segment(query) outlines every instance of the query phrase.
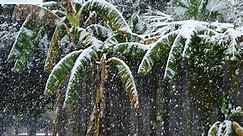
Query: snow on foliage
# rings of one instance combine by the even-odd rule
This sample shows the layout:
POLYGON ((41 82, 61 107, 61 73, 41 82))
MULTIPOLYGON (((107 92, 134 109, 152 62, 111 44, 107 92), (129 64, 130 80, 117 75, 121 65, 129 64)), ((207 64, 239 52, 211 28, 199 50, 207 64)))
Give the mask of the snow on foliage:
POLYGON ((74 51, 70 53, 60 60, 54 67, 47 81, 45 89, 45 94, 50 95, 55 95, 57 90, 62 86, 69 75, 74 65, 77 58, 82 51, 83 50, 78 50, 80 51, 74 51))
POLYGON ((210 128, 208 132, 208 136, 229 136, 234 135, 241 136, 243 133, 243 129, 237 122, 228 120, 224 120, 223 122, 218 121, 213 124, 210 128))
POLYGON ((96 13, 102 17, 114 31, 119 31, 117 30, 131 32, 131 30, 130 28, 121 14, 115 7, 115 6, 104 0, 93 0, 85 3, 82 8, 82 14, 83 12, 86 16, 87 15, 93 12, 91 11, 96 11, 96 13))
POLYGON ((218 131, 217 136, 226 136, 231 134, 232 132, 232 121, 226 120, 222 123, 221 122, 218 128, 218 131))
POLYGON ((80 81, 81 81, 82 77, 85 73, 88 66, 89 67, 92 63, 92 62, 98 59, 98 55, 96 49, 95 51, 96 46, 92 46, 83 50, 78 57, 75 62, 74 66, 73 66, 71 71, 70 76, 67 87, 67 89, 65 97, 65 104, 74 100, 77 96, 76 88, 80 81))
POLYGON ((206 7, 210 12, 221 11, 225 9, 226 8, 227 0, 209 0, 209 1, 206 7))
POLYGON ((11 47, 12 41, 14 41, 15 37, 17 36, 17 32, 16 32, 17 30, 12 26, 14 25, 10 25, 6 22, 5 22, 1 24, 0 25, 0 43, 6 43, 4 44, 0 44, 0 49, 2 50, 9 49, 7 48, 11 47))
POLYGON ((112 36, 114 33, 113 31, 108 28, 98 24, 93 24, 89 26, 86 28, 86 32, 87 31, 93 34, 93 36, 96 36, 98 38, 103 38, 105 39, 112 36))
POLYGON ((165 22, 156 22, 156 26, 160 28, 153 32, 158 34, 154 36, 160 36, 157 41, 151 44, 150 48, 145 55, 138 69, 138 73, 145 74, 151 70, 153 65, 158 59, 152 57, 157 51, 160 48, 157 46, 164 46, 166 45, 161 43, 170 43, 170 51, 168 55, 168 59, 166 61, 164 79, 171 79, 175 75, 176 69, 176 60, 180 57, 184 58, 189 56, 187 51, 190 47, 191 41, 194 36, 199 37, 203 39, 211 39, 206 42, 218 43, 225 43, 223 45, 227 46, 227 54, 231 59, 235 59, 239 52, 239 43, 238 39, 243 36, 242 32, 238 29, 233 26, 235 25, 224 23, 212 23, 200 21, 190 20, 185 21, 165 22), (166 33, 159 34, 165 27, 166 33), (166 39, 171 42, 166 42, 165 38, 166 39))
POLYGON ((138 104, 138 93, 136 87, 134 78, 132 73, 130 69, 124 61, 118 58, 114 57, 111 58, 107 60, 107 62, 113 64, 116 68, 117 66, 119 77, 120 75, 121 80, 125 86, 126 94, 128 95, 131 102, 131 104, 133 108, 137 108, 138 104))
POLYGON ((60 18, 55 14, 46 8, 36 5, 20 5, 14 9, 13 14, 13 20, 17 20, 20 18, 24 18, 25 20, 20 29, 14 44, 12 47, 11 51, 9 54, 8 58, 15 61, 15 63, 14 70, 18 71, 22 71, 28 67, 29 62, 33 56, 32 56, 35 49, 38 48, 38 45, 43 36, 46 31, 45 28, 50 25, 53 26, 58 26, 61 24, 63 24, 60 18), (25 17, 19 16, 19 12, 27 12, 28 17, 25 17), (22 11, 22 10, 26 10, 27 11, 22 11))
POLYGON ((237 59, 236 58, 236 55, 239 55, 240 50, 236 48, 239 48, 239 44, 237 40, 243 36, 243 33, 235 29, 231 28, 230 28, 226 30, 224 34, 229 41, 230 41, 229 46, 226 52, 229 56, 230 54, 230 59, 233 60, 237 59))
POLYGON ((40 39, 43 37, 44 26, 43 24, 38 22, 39 21, 30 21, 31 15, 29 15, 23 24, 19 31, 15 41, 10 52, 7 59, 15 61, 15 64, 14 69, 17 71, 23 71, 27 66, 33 54, 34 48, 36 48, 40 39))
POLYGON ((147 12, 143 14, 138 16, 136 27, 137 28, 139 32, 144 32, 142 33, 147 34, 155 31, 160 28, 156 25, 158 25, 158 22, 169 22, 173 20, 171 16, 164 13, 160 11, 156 11, 148 10, 147 12))
POLYGON ((176 20, 189 19, 194 19, 208 21, 218 21, 216 20, 225 21, 229 21, 231 22, 236 19, 236 13, 235 15, 234 10, 235 6, 232 4, 231 0, 172 0, 168 7, 166 12, 171 14, 174 15, 176 20))
POLYGON ((217 136, 218 130, 218 128, 221 122, 219 121, 218 121, 214 123, 210 128, 208 132, 208 136, 217 136))

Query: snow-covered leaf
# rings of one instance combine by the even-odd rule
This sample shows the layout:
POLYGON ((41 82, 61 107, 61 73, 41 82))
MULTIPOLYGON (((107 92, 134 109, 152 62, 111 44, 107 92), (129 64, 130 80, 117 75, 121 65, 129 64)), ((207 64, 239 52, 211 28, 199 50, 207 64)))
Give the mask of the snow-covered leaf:
POLYGON ((182 56, 183 58, 186 57, 186 52, 188 49, 191 42, 193 36, 198 34, 203 31, 209 31, 209 29, 203 24, 199 22, 193 21, 188 21, 188 22, 182 25, 181 26, 174 40, 170 50, 165 69, 164 79, 168 78, 169 79, 173 78, 174 74, 175 76, 176 68, 176 61, 178 57, 182 56))
POLYGON ((40 39, 42 38, 45 25, 37 20, 30 20, 30 19, 32 15, 30 14, 26 19, 22 26, 21 27, 13 46, 8 56, 8 59, 11 60, 15 61, 15 64, 14 69, 17 71, 22 71, 26 69, 33 54, 34 49, 36 48, 40 39))
POLYGON ((158 43, 154 44, 156 45, 146 46, 149 47, 148 51, 147 51, 142 60, 139 66, 138 71, 139 74, 144 75, 148 74, 151 70, 155 62, 158 62, 159 59, 161 54, 160 55, 161 51, 162 50, 166 50, 166 47, 170 46, 167 44, 169 44, 169 40, 166 36, 166 38, 161 38, 158 43))
POLYGON ((220 123, 218 129, 217 136, 230 136, 228 135, 232 134, 232 121, 226 120, 223 121, 225 122, 220 123))
POLYGON ((74 65, 71 71, 70 77, 68 82, 64 105, 65 105, 74 101, 77 97, 77 87, 82 79, 85 73, 87 68, 92 65, 92 63, 96 60, 98 60, 98 56, 97 52, 96 47, 92 46, 88 48, 87 48, 82 51, 76 60, 74 65))
POLYGON ((113 65, 118 69, 118 73, 121 79, 121 80, 125 86, 126 94, 128 95, 131 102, 131 104, 133 108, 137 108, 138 104, 138 92, 137 92, 135 83, 133 75, 130 69, 124 61, 118 58, 114 57, 107 59, 107 62, 112 64, 113 65))
POLYGON ((242 37, 243 37, 243 33, 240 31, 232 28, 228 28, 230 29, 227 29, 223 35, 222 36, 222 37, 226 37, 228 39, 225 39, 230 41, 230 42, 227 48, 226 52, 227 56, 228 54, 231 60, 237 59, 236 58, 236 56, 239 55, 240 49, 239 50, 240 44, 239 46, 238 39, 242 37))
POLYGON ((11 51, 8 57, 9 59, 13 59, 15 62, 16 60, 14 69, 18 71, 22 71, 23 70, 27 67, 32 56, 34 50, 36 49, 40 39, 43 37, 43 34, 47 25, 58 26, 60 26, 62 23, 61 19, 56 15, 49 10, 45 8, 35 5, 19 5, 19 7, 15 8, 13 12, 13 19, 16 20, 23 18, 25 18, 24 15, 19 15, 18 12, 25 12, 29 14, 26 18, 24 23, 22 25, 19 32, 11 51))
POLYGON ((69 76, 72 69, 74 65, 77 58, 82 51, 83 50, 78 50, 80 51, 74 51, 70 53, 63 58, 56 64, 48 78, 45 89, 45 94, 50 95, 55 95, 57 90, 64 84, 65 80, 67 80, 68 76, 69 76))
POLYGON ((93 24, 89 26, 86 28, 87 33, 88 32, 89 32, 98 39, 101 39, 103 41, 110 37, 115 33, 111 30, 110 29, 98 24, 93 24))
POLYGON ((104 0, 90 0, 92 1, 88 1, 83 5, 82 10, 82 12, 80 12, 84 15, 89 16, 89 14, 93 11, 94 11, 105 21, 106 21, 111 28, 112 30, 116 31, 120 30, 124 31, 131 32, 131 30, 130 28, 121 14, 115 7, 115 6, 104 0))
POLYGON ((218 129, 221 122, 218 121, 214 123, 210 128, 208 132, 208 136, 217 136, 218 129))

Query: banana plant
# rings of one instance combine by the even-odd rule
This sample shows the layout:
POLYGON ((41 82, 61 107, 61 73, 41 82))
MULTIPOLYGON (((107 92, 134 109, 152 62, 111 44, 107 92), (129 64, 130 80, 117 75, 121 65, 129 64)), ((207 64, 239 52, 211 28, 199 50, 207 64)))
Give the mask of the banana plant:
POLYGON ((104 0, 90 0, 86 2, 82 2, 81 4, 73 3, 72 0, 66 0, 65 4, 61 3, 56 3, 37 5, 22 5, 15 11, 14 15, 18 13, 19 10, 28 10, 30 13, 26 18, 19 31, 14 44, 7 58, 15 62, 14 70, 18 71, 22 71, 26 69, 31 59, 36 48, 38 48, 38 44, 40 40, 43 36, 46 31, 48 25, 54 26, 55 30, 53 34, 49 45, 48 54, 47 53, 45 68, 50 71, 56 63, 58 57, 59 51, 59 44, 61 39, 67 34, 71 40, 71 46, 74 46, 75 49, 81 49, 86 47, 75 47, 76 43, 83 41, 79 41, 80 35, 80 30, 90 25, 87 20, 91 20, 94 12, 97 16, 94 18, 98 20, 92 23, 102 24, 105 28, 106 27, 117 33, 120 33, 120 36, 126 35, 132 33, 130 28, 121 14, 114 6, 104 0))
POLYGON ((131 106, 136 109, 138 105, 138 92, 137 92, 133 75, 126 63, 117 57, 113 57, 108 54, 110 53, 105 52, 105 46, 99 45, 93 45, 83 50, 74 51, 70 53, 59 61, 55 66, 52 71, 48 79, 45 90, 45 93, 49 95, 53 95, 57 94, 59 89, 67 82, 66 87, 67 88, 65 98, 63 105, 65 107, 72 104, 76 100, 78 96, 77 90, 82 78, 85 74, 87 69, 88 68, 93 65, 97 65, 97 77, 96 88, 95 95, 96 93, 95 104, 93 110, 91 114, 89 124, 87 128, 87 134, 93 134, 99 136, 100 134, 100 120, 103 116, 104 108, 105 103, 104 98, 105 87, 104 86, 105 82, 109 82, 106 78, 109 71, 108 67, 115 66, 118 70, 118 74, 121 80, 124 85, 124 88, 131 102, 131 106), (109 56, 111 57, 107 58, 109 56))
POLYGON ((177 68, 177 61, 181 58, 185 59, 190 57, 190 53, 189 50, 193 47, 192 42, 193 38, 198 37, 203 40, 203 42, 214 44, 217 43, 223 46, 228 49, 227 50, 224 55, 230 60, 234 60, 239 57, 240 45, 240 39, 243 35, 241 29, 236 27, 232 24, 216 23, 211 23, 199 21, 189 20, 190 21, 167 22, 163 22, 157 23, 157 27, 159 27, 159 33, 166 31, 165 34, 160 35, 156 36, 156 40, 149 45, 150 47, 144 56, 139 66, 138 72, 142 75, 146 74, 151 70, 154 63, 158 62, 164 54, 159 54, 160 50, 165 50, 165 49, 169 50, 168 56, 167 56, 163 67, 165 68, 164 79, 169 79, 169 80, 173 78, 176 72, 177 68))
MULTIPOLYGON (((14 69, 18 71, 22 71, 26 69, 36 48, 38 48, 38 43, 40 39, 45 32, 47 25, 55 26, 55 30, 52 36, 47 55, 45 67, 48 70, 52 71, 46 85, 45 93, 49 95, 54 95, 58 96, 57 108, 60 108, 60 104, 63 103, 62 95, 59 90, 60 86, 68 82, 64 104, 73 102, 77 96, 77 85, 89 65, 93 64, 101 58, 101 56, 99 47, 102 43, 104 50, 107 54, 118 51, 130 55, 136 55, 136 51, 143 54, 148 47, 136 41, 142 41, 143 38, 136 34, 132 33, 130 28, 120 13, 115 7, 104 0, 91 0, 82 3, 80 8, 76 8, 75 4, 71 0, 67 0, 64 5, 64 7, 58 3, 51 3, 55 5, 44 4, 41 6, 31 5, 32 10, 25 20, 21 28, 14 44, 8 58, 11 60, 15 61, 15 65, 14 69), (59 44, 61 40, 66 34, 71 40, 71 46, 74 47, 74 51, 67 55, 56 64, 60 48, 59 44), (92 22, 93 14, 90 13, 96 13, 98 16, 96 22, 92 22), (89 24, 89 21, 97 24, 89 24), (66 79, 70 76, 69 80, 66 79)), ((125 86, 126 91, 134 108, 138 106, 138 98, 133 77, 129 68, 121 59, 110 56, 111 57, 104 61, 101 59, 100 62, 105 62, 105 65, 113 65, 118 68, 119 74, 125 86)), ((96 105, 94 109, 96 117, 95 120, 99 120, 103 102, 103 96, 98 95, 103 90, 101 85, 97 85, 97 95, 96 105)), ((90 128, 94 129, 97 135, 99 132, 99 123, 96 121, 95 125, 91 123, 90 128)), ((56 131, 52 130, 55 136, 56 131)), ((104 82, 105 78, 100 81, 104 82)))

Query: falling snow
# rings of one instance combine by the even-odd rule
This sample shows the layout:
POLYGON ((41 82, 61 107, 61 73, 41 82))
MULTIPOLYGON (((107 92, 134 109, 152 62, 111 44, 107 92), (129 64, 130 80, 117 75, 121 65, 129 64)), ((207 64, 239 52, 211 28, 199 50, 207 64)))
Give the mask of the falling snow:
POLYGON ((15 20, 12 13, 19 6, 5 4, 0 1, 0 42, 0 136, 25 135, 31 136, 40 135, 78 136, 82 135, 125 136, 195 136, 199 135, 218 136, 243 135, 243 66, 242 62, 243 36, 243 3, 239 0, 167 0, 163 1, 157 0, 75 0, 65 4, 60 1, 45 1, 38 5, 38 14, 32 14, 36 9, 21 8, 14 15, 19 20, 15 20), (56 17, 52 20, 46 20, 50 16, 56 17))

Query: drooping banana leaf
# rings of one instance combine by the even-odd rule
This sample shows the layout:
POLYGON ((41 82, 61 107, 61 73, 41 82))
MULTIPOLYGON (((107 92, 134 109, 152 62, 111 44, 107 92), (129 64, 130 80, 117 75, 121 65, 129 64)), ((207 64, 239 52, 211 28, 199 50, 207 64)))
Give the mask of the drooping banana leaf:
POLYGON ((121 43, 116 43, 111 46, 108 47, 111 52, 119 52, 121 53, 128 58, 133 59, 140 59, 146 52, 150 47, 150 46, 142 44, 143 43, 133 42, 125 42, 121 43))
POLYGON ((190 47, 191 43, 191 41, 194 35, 198 35, 202 33, 212 34, 216 34, 218 33, 212 30, 212 29, 207 26, 210 25, 204 22, 190 20, 190 21, 173 22, 169 22, 168 25, 175 24, 180 27, 176 29, 172 27, 171 28, 170 32, 165 35, 163 35, 154 43, 152 43, 153 46, 148 50, 143 59, 139 67, 138 73, 145 74, 147 74, 152 68, 153 64, 157 61, 158 61, 157 57, 153 57, 153 55, 156 56, 157 50, 160 48, 156 46, 162 46, 166 45, 167 41, 163 39, 167 39, 169 40, 170 48, 166 62, 165 68, 164 79, 170 79, 174 77, 176 70, 177 62, 178 58, 182 57, 183 58, 187 57, 188 52, 187 52, 190 47), (170 37, 175 37, 173 38, 168 38, 170 37))
MULTIPOLYGON (((212 30, 206 25, 209 25, 203 22, 191 21, 187 21, 182 24, 178 30, 178 32, 174 40, 170 50, 165 68, 164 79, 169 79, 169 80, 173 78, 176 72, 177 66, 177 62, 178 58, 182 57, 183 58, 187 58, 188 50, 190 48, 191 42, 193 38, 201 33, 210 33, 214 31, 212 30)), ((216 32, 215 34, 217 34, 216 32)))
POLYGON ((179 36, 177 36, 174 41, 171 47, 168 57, 167 62, 165 68, 164 79, 172 79, 174 76, 177 69, 177 60, 180 56, 181 52, 182 54, 182 49, 184 45, 184 39, 179 36))
POLYGON ((11 50, 8 56, 9 61, 10 60, 15 61, 14 70, 18 71, 22 71, 26 69, 33 54, 34 50, 38 45, 40 39, 43 37, 45 25, 37 20, 30 20, 30 19, 32 15, 30 14, 26 19, 19 31, 17 37, 11 50))
POLYGON ((217 136, 218 129, 221 122, 218 121, 214 123, 210 128, 208 132, 208 136, 217 136))
POLYGON ((76 61, 71 71, 70 77, 68 82, 64 105, 68 105, 66 104, 71 103, 77 98, 77 88, 85 73, 87 68, 96 60, 98 60, 98 56, 97 51, 94 46, 91 46, 91 47, 84 49, 81 54, 80 54, 76 60, 76 61))
POLYGON ((83 51, 81 50, 77 51, 74 51, 70 53, 63 58, 56 64, 48 78, 45 89, 45 94, 50 95, 50 96, 55 95, 57 90, 62 86, 69 76, 74 65, 76 60, 81 52, 83 51))
POLYGON ((89 26, 86 28, 86 31, 92 33, 92 35, 96 37, 96 38, 101 40, 104 41, 108 38, 112 36, 114 33, 113 31, 108 28, 98 24, 93 24, 89 26))
POLYGON ((137 108, 138 104, 138 93, 136 87, 134 78, 132 73, 130 69, 124 61, 118 58, 114 57, 107 59, 108 64, 109 63, 111 63, 111 65, 116 67, 118 69, 118 73, 120 77, 122 82, 125 86, 125 89, 126 93, 128 96, 131 102, 131 104, 133 108, 137 108))
MULTIPOLYGON (((150 47, 148 44, 149 48, 143 57, 143 58, 139 66, 138 70, 138 74, 143 75, 144 75, 148 74, 151 70, 154 64, 163 58, 168 56, 168 49, 169 49, 171 45, 171 41, 173 40, 175 36, 174 36, 177 32, 178 31, 174 31, 170 33, 169 33, 166 35, 161 36, 156 42, 151 44, 150 47)), ((164 62, 159 62, 162 63, 164 62)))
POLYGON ((21 5, 13 11, 13 18, 18 19, 19 19, 19 16, 24 16, 25 11, 29 14, 26 18, 22 26, 21 27, 10 53, 8 57, 11 60, 15 61, 15 64, 14 69, 17 71, 22 71, 26 69, 33 54, 33 52, 38 46, 38 44, 40 40, 43 36, 44 35, 45 27, 48 25, 56 26, 60 26, 62 23, 60 18, 56 15, 47 9, 36 5, 21 5), (24 15, 19 15, 18 12, 24 13, 22 14, 24 15))
POLYGON ((82 48, 86 47, 92 43, 92 40, 93 38, 98 39, 102 41, 104 41, 113 35, 113 31, 101 25, 97 24, 93 24, 91 25, 86 28, 81 30, 79 37, 79 40, 77 46, 78 48, 82 48))
POLYGON ((119 31, 124 31, 131 32, 131 30, 127 23, 120 12, 115 8, 115 6, 104 0, 92 0, 88 1, 83 5, 81 13, 86 19, 89 15, 91 13, 94 11, 105 21, 106 21, 109 26, 110 26, 112 30, 116 31, 121 30, 119 31))

